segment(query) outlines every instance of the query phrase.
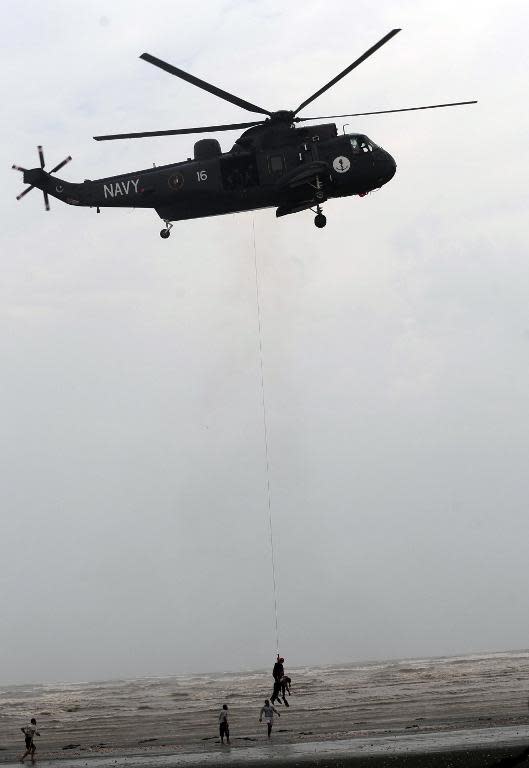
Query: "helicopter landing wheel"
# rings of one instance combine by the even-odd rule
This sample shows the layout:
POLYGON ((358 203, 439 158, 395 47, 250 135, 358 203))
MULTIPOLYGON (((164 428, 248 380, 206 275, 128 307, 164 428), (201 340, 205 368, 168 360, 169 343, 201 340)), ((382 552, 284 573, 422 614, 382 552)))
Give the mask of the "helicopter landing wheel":
POLYGON ((326 217, 323 213, 322 206, 318 203, 316 206, 316 209, 312 208, 311 209, 316 215, 314 221, 315 226, 318 228, 322 228, 326 226, 327 221, 326 217))
POLYGON ((173 224, 169 221, 165 220, 166 228, 162 229, 160 232, 160 236, 164 239, 165 239, 169 238, 170 234, 170 230, 172 229, 173 224))

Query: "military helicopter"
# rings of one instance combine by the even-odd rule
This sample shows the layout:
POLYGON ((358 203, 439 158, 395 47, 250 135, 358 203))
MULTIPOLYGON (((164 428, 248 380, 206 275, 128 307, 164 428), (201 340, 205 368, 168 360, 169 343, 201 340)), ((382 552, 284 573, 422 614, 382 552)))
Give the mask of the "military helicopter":
POLYGON ((321 206, 327 199, 356 195, 363 196, 389 182, 396 172, 396 164, 391 155, 363 134, 339 134, 334 122, 298 127, 300 123, 339 118, 412 111, 478 103, 469 101, 317 117, 301 117, 297 114, 362 63, 397 34, 401 29, 393 29, 334 78, 306 99, 294 110, 271 111, 240 98, 147 53, 139 57, 145 61, 247 111, 267 116, 250 122, 153 131, 95 136, 96 141, 217 132, 245 129, 230 151, 223 153, 217 139, 205 138, 194 143, 194 157, 184 161, 81 183, 70 183, 52 176, 71 160, 70 156, 46 173, 42 146, 37 147, 41 166, 30 170, 14 165, 15 169, 23 172, 24 183, 30 185, 17 197, 18 201, 34 188, 43 190, 45 208, 49 211, 49 195, 71 205, 96 207, 98 214, 101 207, 154 208, 165 224, 159 235, 167 239, 175 221, 274 207, 278 217, 309 209, 315 213, 314 224, 320 229, 327 224, 321 206))

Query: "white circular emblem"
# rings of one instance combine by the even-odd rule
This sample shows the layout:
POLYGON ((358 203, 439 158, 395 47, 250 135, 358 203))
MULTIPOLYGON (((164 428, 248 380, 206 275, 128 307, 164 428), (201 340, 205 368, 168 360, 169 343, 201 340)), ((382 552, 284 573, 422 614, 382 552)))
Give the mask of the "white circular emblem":
POLYGON ((333 167, 335 171, 339 173, 343 173, 347 172, 350 168, 350 163, 349 159, 345 156, 337 156, 333 161, 333 167))

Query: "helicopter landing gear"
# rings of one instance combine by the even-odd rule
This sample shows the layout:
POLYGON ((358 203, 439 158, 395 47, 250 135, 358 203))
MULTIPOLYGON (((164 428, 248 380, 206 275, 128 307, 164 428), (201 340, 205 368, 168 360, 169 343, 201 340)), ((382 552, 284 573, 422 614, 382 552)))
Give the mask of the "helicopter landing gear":
POLYGON ((320 204, 325 200, 325 196, 322 182, 318 174, 316 175, 315 184, 311 184, 315 190, 316 211, 312 208, 310 209, 316 213, 314 221, 316 227, 321 228, 325 227, 327 221, 320 204))
POLYGON ((317 228, 322 228, 326 226, 327 221, 326 217, 323 213, 320 205, 317 205, 316 211, 316 215, 314 219, 314 223, 317 228))
POLYGON ((170 230, 172 229, 173 225, 170 221, 165 221, 166 227, 160 231, 160 236, 164 239, 165 239, 169 238, 170 234, 170 230))

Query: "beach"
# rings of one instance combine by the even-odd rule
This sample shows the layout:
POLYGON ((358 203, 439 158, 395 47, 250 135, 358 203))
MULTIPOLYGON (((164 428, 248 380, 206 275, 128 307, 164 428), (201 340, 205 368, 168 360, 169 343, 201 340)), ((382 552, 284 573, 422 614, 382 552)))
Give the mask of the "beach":
POLYGON ((520 754, 529 744, 529 714, 527 703, 529 672, 529 650, 431 659, 418 659, 300 668, 286 667, 293 680, 290 707, 277 706, 281 716, 275 720, 271 743, 266 740, 266 728, 258 722, 260 706, 271 691, 271 670, 220 674, 185 675, 83 683, 63 683, 3 686, 0 690, 0 763, 14 763, 22 751, 23 739, 20 729, 32 716, 36 717, 41 737, 36 739, 39 762, 61 762, 61 768, 87 765, 98 768, 124 763, 133 768, 180 765, 244 765, 256 762, 295 765, 308 763, 333 766, 368 763, 373 768, 384 765, 430 766, 489 765, 520 754), (218 714, 223 703, 229 704, 231 747, 219 745, 218 714))

